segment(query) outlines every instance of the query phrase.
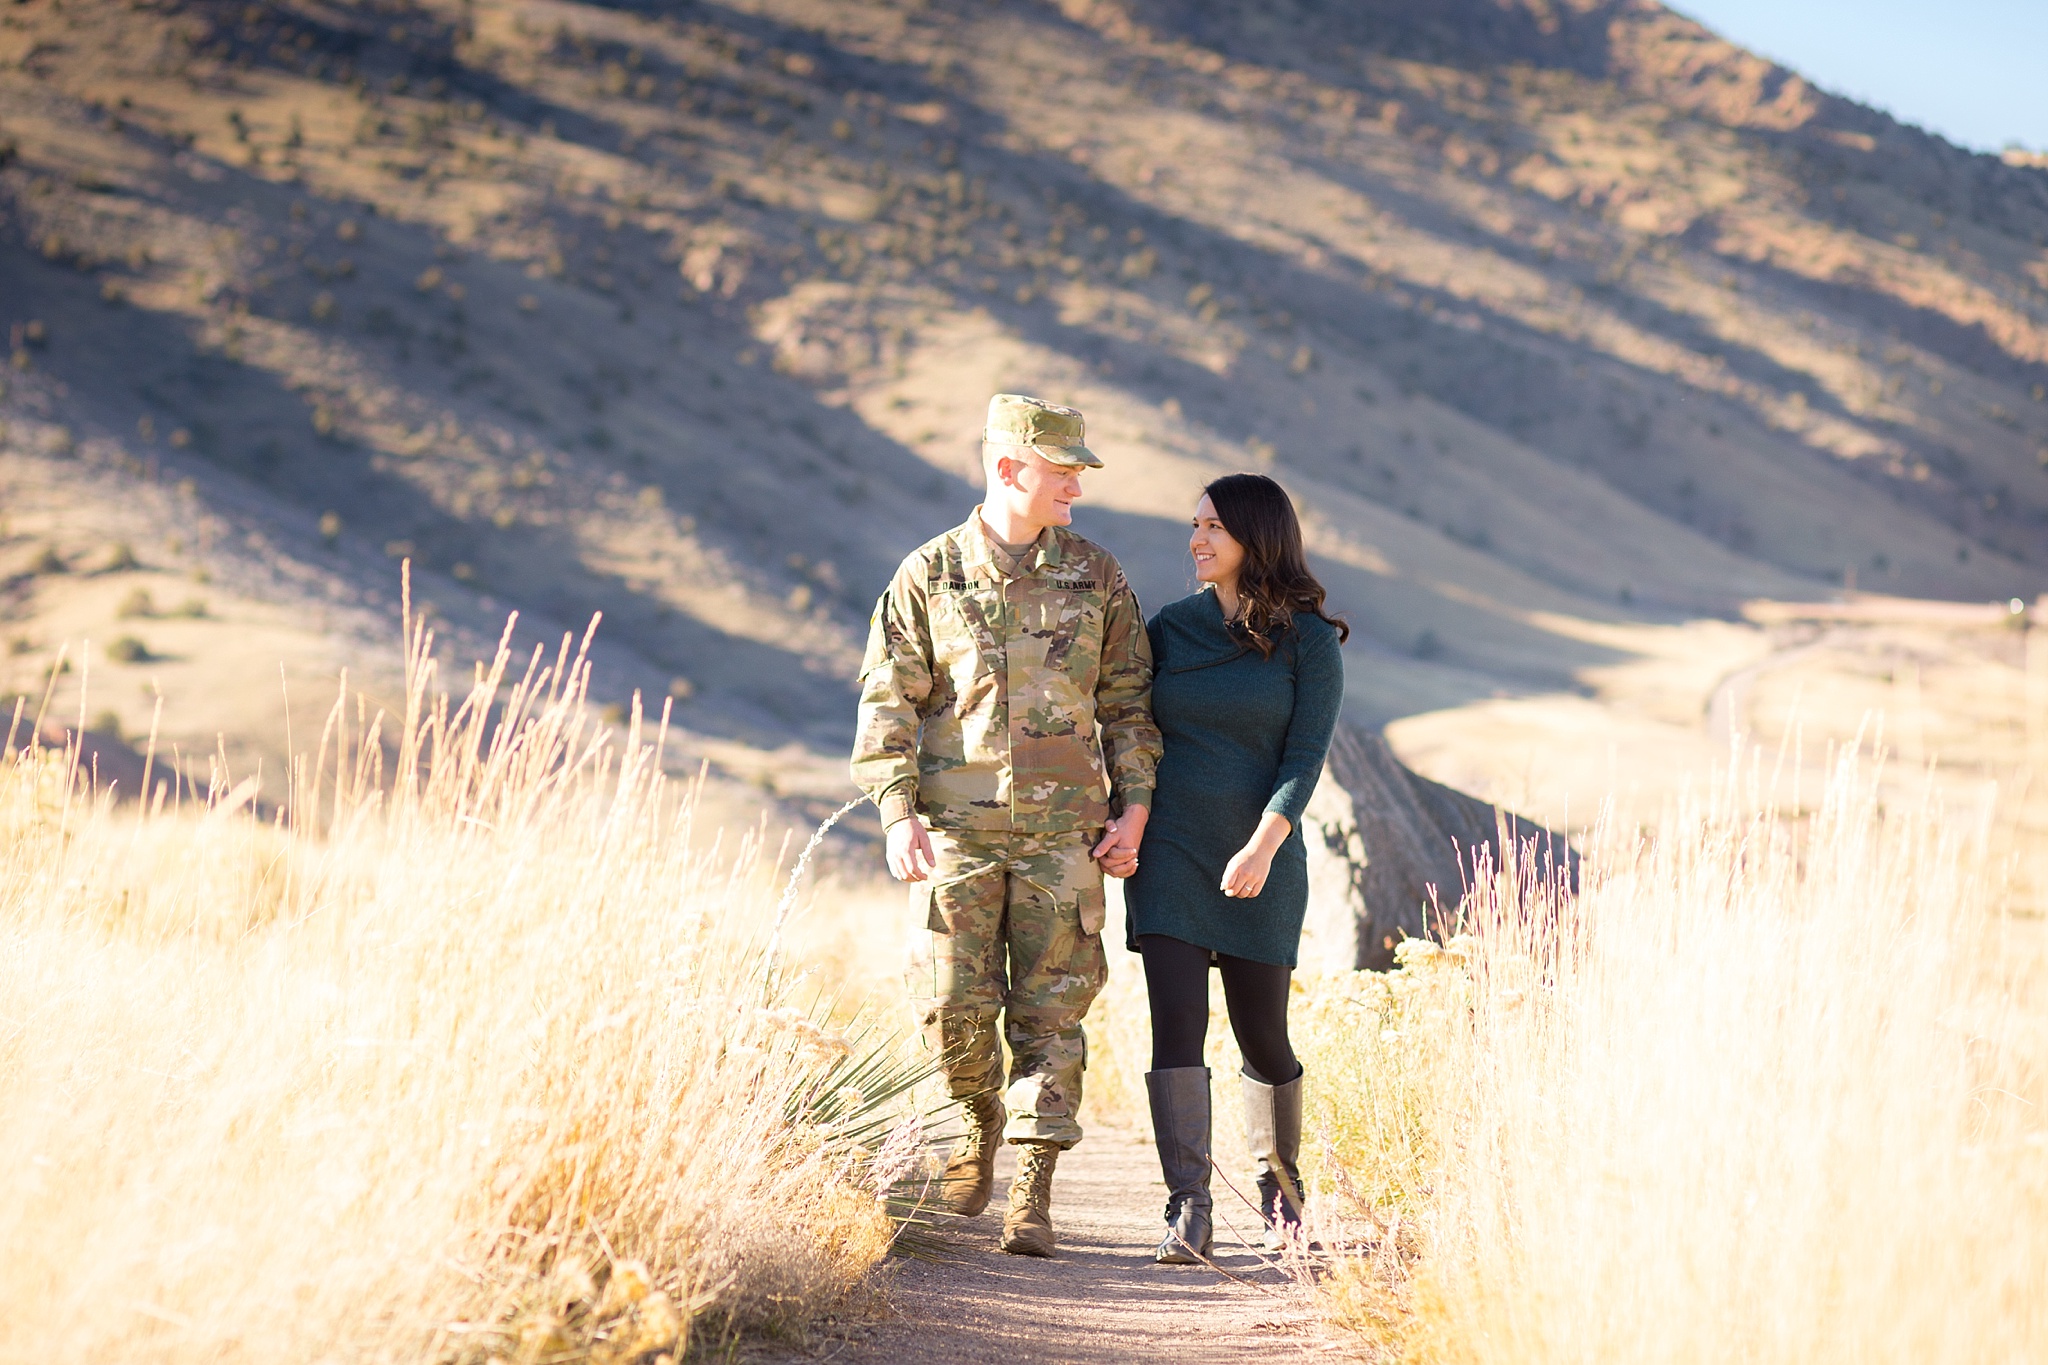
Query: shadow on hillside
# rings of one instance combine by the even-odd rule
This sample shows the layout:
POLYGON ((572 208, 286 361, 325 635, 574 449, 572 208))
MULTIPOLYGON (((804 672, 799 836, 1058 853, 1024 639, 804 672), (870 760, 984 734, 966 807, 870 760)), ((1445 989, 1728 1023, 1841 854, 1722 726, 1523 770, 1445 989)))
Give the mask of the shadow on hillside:
MULTIPOLYGON (((1626 661, 1623 652, 1582 641, 1568 640, 1464 601, 1437 599, 1427 607, 1435 628, 1428 643, 1395 622, 1407 620, 1400 597, 1429 595, 1429 589, 1386 581, 1350 565, 1322 561, 1315 568, 1329 595, 1329 609, 1345 617, 1355 632, 1347 649, 1352 669, 1427 669, 1436 706, 1450 707, 1478 700, 1574 689, 1579 672, 1626 661), (1461 638, 1486 639, 1497 653, 1485 656, 1466 655, 1455 642, 1461 638)), ((1201 590, 1188 560, 1186 524, 1160 516, 1135 515, 1085 504, 1075 509, 1074 529, 1116 553, 1148 617, 1176 599, 1201 590)), ((1391 719, 1370 680, 1359 676, 1352 689, 1375 723, 1391 719)), ((1199 495, 1199 488, 1189 490, 1190 503, 1199 495)))
POLYGON ((1606 6, 1588 13, 1568 7, 1503 6, 1488 0, 1444 0, 1422 7, 1399 0, 1350 0, 1346 3, 1246 6, 1220 0, 1129 0, 1121 7, 1138 23, 1161 37, 1178 37, 1241 60, 1284 70, 1313 70, 1320 78, 1343 72, 1348 60, 1364 52, 1485 71, 1503 62, 1558 67, 1589 75, 1604 74, 1610 61, 1606 6), (1306 46, 1302 26, 1311 20, 1320 26, 1319 42, 1306 46))
MULTIPOLYGON (((1411 327, 1414 314, 1389 304, 1350 281, 1338 283, 1210 229, 1165 215, 1056 158, 1018 154, 998 145, 1006 130, 1001 119, 970 106, 959 111, 962 166, 996 183, 1055 187, 1060 198, 1082 206, 1090 216, 1140 228, 1234 285, 1256 280, 1263 289, 1285 293, 1332 331, 1373 340, 1411 327)), ((1015 301, 1006 286, 991 293, 926 272, 920 283, 946 290, 961 309, 985 309, 1010 331, 1158 397, 1175 396, 1222 437, 1248 442, 1262 434, 1256 404, 1235 403, 1213 374, 1155 345, 1118 340, 1060 320, 1050 303, 1015 301)), ((718 24, 774 49, 809 53, 819 64, 817 78, 825 90, 863 89, 910 101, 939 100, 958 106, 952 92, 922 69, 834 49, 812 32, 713 5, 694 6, 693 22, 718 24)), ((777 392, 780 404, 807 412, 803 426, 822 421, 834 434, 807 444, 824 450, 865 438, 885 485, 919 477, 924 465, 905 463, 907 453, 865 430, 847 431, 848 415, 834 408, 818 415, 814 395, 797 384, 783 384, 777 392)), ((1543 673, 1552 683, 1568 679, 1576 669, 1611 661, 1611 655, 1516 622, 1490 617, 1473 621, 1474 628, 1514 636, 1511 651, 1525 656, 1547 652, 1556 662, 1543 673)), ((770 221, 770 240, 802 242, 813 223, 806 216, 755 204, 752 209, 770 221)), ((891 568, 883 555, 870 565, 865 594, 858 574, 849 575, 849 597, 862 606, 891 568)), ((1447 623, 1482 615, 1447 597, 1435 603, 1447 623)), ((700 389, 690 401, 700 414, 713 417, 717 403, 700 389)), ((1359 574, 1355 588, 1369 600, 1387 585, 1359 574)), ((1387 642, 1398 651, 1413 645, 1414 631, 1401 627, 1387 642)), ((595 147, 611 142, 608 128, 585 121, 595 147)), ((727 331, 726 347, 742 345, 750 338, 736 328, 727 331)), ((1433 594, 1409 583, 1397 589, 1405 596, 1433 594)), ((972 501, 973 491, 962 486, 955 507, 972 501)), ((1360 482, 1350 489, 1369 498, 1374 491, 1360 482)), ((1502 359, 1517 352, 1502 345, 1502 359)))
MULTIPOLYGON (((241 351, 209 339, 187 317, 103 302, 89 278, 8 242, 0 245, 0 273, 11 281, 9 312, 64 320, 34 358, 115 435, 147 453, 168 479, 193 466, 201 505, 227 492, 216 477, 295 508, 305 541, 294 548, 310 562, 353 579, 369 600, 388 600, 401 554, 439 579, 432 591, 446 609, 464 595, 500 596, 578 632, 594 611, 607 615, 600 651, 631 652, 643 667, 600 671, 599 690, 640 688, 658 701, 673 674, 713 690, 687 717, 694 728, 771 744, 844 708, 845 722, 826 721, 833 735, 851 728, 846 679, 819 676, 811 656, 675 612, 628 578, 592 566, 588 548, 560 518, 501 529, 451 481, 462 474, 463 453, 437 448, 408 458, 314 430, 321 392, 295 392, 262 358, 255 330, 269 318, 302 326, 313 285, 300 281, 219 308, 209 323, 250 329, 241 351), (344 529, 334 546, 323 545, 309 525, 327 511, 338 514, 344 529), (145 418, 155 430, 154 446, 133 435, 145 418), (467 588, 450 575, 472 574, 467 588)), ((315 335, 415 400, 422 431, 430 430, 442 408, 431 379, 456 375, 461 353, 445 354, 404 317, 426 310, 434 327, 459 331, 462 306, 422 302, 399 284, 350 307, 357 318, 315 335)), ((652 460, 630 470, 633 486, 657 486, 672 504, 693 511, 713 545, 744 521, 772 540, 774 511, 797 471, 736 467, 724 450, 709 446, 690 458, 652 460), (734 483, 743 477, 767 485, 735 500, 734 483)), ((775 379, 775 407, 785 420, 801 420, 820 442, 854 452, 876 478, 935 510, 925 518, 936 530, 972 502, 973 493, 791 382, 775 379)), ((435 238, 424 229, 374 218, 360 274, 406 281, 435 260, 435 238)), ((299 189, 224 169, 207 197, 238 202, 270 222, 287 219, 293 201, 318 203, 299 189)), ((742 323, 687 312, 711 347, 736 354, 751 340, 742 323)), ((474 293, 508 295, 525 284, 509 266, 471 261, 465 276, 502 276, 474 293)), ((478 604, 469 612, 481 634, 495 635, 492 609, 478 604)), ((855 563, 850 576, 877 583, 887 570, 855 563)), ((534 637, 552 645, 546 622, 528 621, 534 637)))
MULTIPOLYGON (((1056 185, 1071 201, 1166 237, 1189 255, 1214 266, 1204 272, 1226 288, 1255 288, 1281 296, 1322 325, 1370 349, 1418 330, 1417 309, 1468 309, 1470 305, 1441 290, 1408 287, 1416 302, 1401 308, 1378 297, 1359 280, 1336 280, 1182 219, 1168 217, 1055 158, 1023 156, 996 146, 1002 120, 960 100, 921 68, 836 49, 810 30, 708 4, 690 7, 691 22, 714 25, 778 50, 807 53, 819 64, 815 79, 822 91, 864 90, 907 101, 944 100, 961 114, 963 152, 994 180, 1056 185)), ((961 307, 989 307, 1017 331, 1122 377, 1135 374, 1152 388, 1195 402, 1218 391, 1212 374, 1157 349, 1122 345, 1058 323, 1048 305, 1016 306, 1001 291, 989 298, 930 275, 922 283, 950 289, 961 307)), ((616 148, 628 130, 547 104, 484 73, 461 68, 450 50, 426 61, 456 91, 479 93, 527 121, 544 112, 561 137, 601 151, 616 148)), ((1526 244, 1484 232, 1394 185, 1371 180, 1370 187, 1417 226, 1444 236, 1482 236, 1515 260, 1529 255, 1526 244)), ((1465 372, 1526 363, 1527 355, 1555 350, 1555 338, 1530 333, 1513 319, 1490 317, 1506 336, 1483 355, 1489 338, 1460 337, 1465 372)), ((1551 413, 1587 410, 1591 386, 1576 383, 1566 366, 1557 366, 1537 388, 1551 413)), ((1201 416, 1221 433, 1244 441, 1258 435, 1256 407, 1223 401, 1205 405, 1201 416)), ((610 44, 580 40, 586 65, 631 55, 635 71, 669 78, 679 74, 659 60, 610 44)), ((743 111, 757 97, 740 80, 690 78, 714 107, 723 99, 733 102, 728 115, 743 111)), ((1697 342, 1696 323, 1665 318, 1639 321, 1684 346, 1697 342)), ((1463 383, 1443 383, 1430 376, 1432 396, 1455 407, 1473 408, 1463 383)), ((1786 378, 1768 358, 1717 343, 1743 368, 1786 378)), ((778 240, 800 242, 808 223, 799 215, 772 215, 781 223, 778 240)), ((1330 166, 1332 177, 1359 189, 1368 182, 1356 173, 1330 166)), ((662 5, 605 5, 642 15, 674 12, 662 5)), ((1253 23, 1217 11, 1201 23, 1253 23)), ((1603 367, 1623 365, 1596 353, 1603 367)), ((1676 504, 1662 510, 1682 517, 1676 504)))
MULTIPOLYGON (((1157 36, 1176 37, 1273 71, 1296 72, 1363 98, 1366 109, 1383 94, 1359 58, 1370 53, 1469 70, 1493 83, 1502 67, 1550 67, 1594 78, 1625 79, 1638 74, 1619 68, 1611 34, 1624 5, 1599 4, 1579 10, 1553 7, 1504 7, 1486 0, 1455 0, 1423 8, 1393 0, 1307 7, 1240 6, 1224 0, 1131 0, 1125 10, 1157 36), (1317 42, 1303 41, 1309 23, 1317 28, 1317 42)), ((1850 101, 1822 94, 1814 117, 1790 130, 1728 124, 1737 136, 1778 156, 1814 161, 1834 183, 1879 176, 1878 159, 1906 157, 1922 192, 1969 201, 1970 210, 2025 238, 2038 228, 1999 211, 2009 196, 2048 210, 2048 188, 2040 177, 1962 148, 1850 101), (1884 146, 1860 152, 1828 138, 1836 130, 1877 134, 1884 146)), ((1744 269, 1775 278, 1791 292, 1860 310, 1877 324, 1964 367, 1990 370, 2022 383, 2040 382, 2045 365, 2017 357, 1980 326, 1964 326, 1933 310, 1915 308, 1876 288, 1843 280, 1817 281, 1744 260, 1744 269)), ((1399 89, 1399 101, 1423 122, 1458 129, 1469 121, 1457 107, 1409 83, 1399 89)), ((1768 106, 1796 73, 1774 66, 1749 96, 1768 106)), ((1374 197, 1391 202, 1401 196, 1399 185, 1373 181, 1374 197)), ((1411 222, 1442 211, 1409 199, 1411 222)), ((1531 256, 1522 245, 1502 237, 1497 244, 1512 255, 1531 256)), ((1710 226, 1705 219, 1690 234, 1696 247, 1710 226)), ((1506 153, 1524 150, 1511 135, 1506 153)))
POLYGON ((1964 324, 1938 309, 1911 304, 1893 294, 1849 278, 1818 279, 1763 262, 1749 262, 1744 267, 1792 295, 1812 300, 1817 307, 1859 314, 1884 334, 1934 353, 1959 367, 2019 386, 2048 383, 2048 359, 2029 361, 2017 356, 1993 336, 1983 322, 1964 324))
MULTIPOLYGON (((390 543, 446 576, 468 567, 482 590, 571 623, 603 610, 608 640, 631 653, 633 686, 660 688, 674 674, 700 685, 689 725, 755 741, 795 731, 824 746, 851 727, 850 685, 798 645, 674 609, 644 571, 619 569, 557 514, 495 524, 487 483, 537 451, 562 458, 555 487, 525 499, 541 513, 639 497, 692 521, 690 535, 723 556, 703 571, 741 580, 757 598, 801 597, 819 628, 856 642, 867 608, 901 552, 961 519, 976 492, 801 382, 759 366, 747 309, 797 279, 835 279, 813 242, 821 217, 747 200, 768 244, 747 287, 731 300, 680 296, 669 240, 638 230, 598 236, 608 201, 560 196, 533 211, 530 224, 592 233, 605 254, 535 282, 514 262, 458 257, 429 229, 374 217, 337 324, 306 329, 322 286, 297 269, 245 300, 253 320, 292 324, 415 403, 406 425, 507 432, 503 448, 431 448, 413 457, 319 436, 312 425, 320 394, 293 392, 251 347, 239 359, 202 340, 183 318, 101 306, 84 279, 10 248, 8 277, 93 323, 53 343, 43 361, 122 425, 145 416, 192 432, 190 456, 308 515, 339 510, 348 540, 374 561, 390 543), (414 284, 439 269, 463 278, 466 302, 414 284), (530 294, 537 305, 525 319, 510 301, 530 294)), ((712 4, 616 4, 606 7, 710 25, 812 60, 821 94, 861 91, 954 107, 962 170, 1084 211, 1171 248, 1187 276, 1135 284, 1177 302, 1192 281, 1257 296, 1262 314, 1291 314, 1258 342, 1277 346, 1300 320, 1374 358, 1397 346, 1396 381, 1580 464, 1597 455, 1617 484, 1677 522, 1686 518, 1675 491, 1630 484, 1648 418, 1612 409, 1614 376, 1641 381, 1652 395, 1700 396, 1660 374, 1434 290, 1407 285, 1401 302, 1344 263, 1316 271, 1202 224, 1167 215, 1061 159, 1006 148, 1007 127, 922 67, 836 48, 817 31, 712 4), (1471 331, 1435 324, 1424 312, 1478 318, 1471 331)), ((248 65, 334 83, 341 63, 366 80, 442 83, 440 95, 606 155, 634 146, 631 128, 551 102, 460 59, 457 26, 418 6, 388 6, 377 30, 313 22, 309 47, 286 51, 230 4, 208 3, 217 37, 248 65)), ((1447 702, 1509 689, 1568 686, 1577 672, 1618 658, 1421 582, 1324 565, 1334 591, 1392 658, 1421 652, 1414 617, 1442 622, 1437 667, 1471 669, 1447 702), (1459 635, 1499 642, 1499 657, 1459 656, 1459 635)), ((955 309, 984 309, 1004 328, 1187 413, 1228 441, 1260 439, 1269 416, 1231 383, 1153 343, 1124 340, 1061 318, 1052 304, 1015 295, 1028 270, 1004 273, 994 291, 926 268, 916 283, 947 292, 955 309)), ((1181 528, 1172 520, 1084 509, 1080 523, 1122 555, 1151 607, 1186 591, 1181 528)), ((737 67, 688 79, 693 106, 723 119, 742 151, 795 125, 737 67)), ((1363 172, 1328 166, 1331 180, 1370 192, 1420 230, 1533 264, 1530 247, 1363 172)), ((1824 406, 1826 395, 1764 354, 1706 337, 1698 320, 1632 299, 1623 311, 1643 331, 1724 356, 1735 370, 1824 406)), ((1300 18, 1208 5, 1156 18, 1283 67, 1300 18)), ((317 226, 359 209, 220 166, 218 181, 191 196, 278 224, 309 199, 317 226)), ((564 37, 590 71, 676 83, 688 73, 615 43, 564 37)), ((658 141, 640 147, 641 159, 701 188, 708 157, 658 141)), ((1533 21, 1460 0, 1486 23, 1483 41, 1518 47, 1533 21)), ((1366 475, 1325 462, 1313 477, 1384 506, 1366 475)), ((1434 43, 1446 19, 1405 11, 1407 28, 1434 43)), ((1791 453, 1804 449, 1758 429, 1760 442, 1791 453)), ((1374 453, 1397 463, 1430 457, 1392 449, 1374 453)), ((689 208, 701 225, 729 204, 689 208)), ((1280 451, 1276 473, 1307 472, 1280 451)), ((968 276, 1001 271, 970 258, 968 276)))

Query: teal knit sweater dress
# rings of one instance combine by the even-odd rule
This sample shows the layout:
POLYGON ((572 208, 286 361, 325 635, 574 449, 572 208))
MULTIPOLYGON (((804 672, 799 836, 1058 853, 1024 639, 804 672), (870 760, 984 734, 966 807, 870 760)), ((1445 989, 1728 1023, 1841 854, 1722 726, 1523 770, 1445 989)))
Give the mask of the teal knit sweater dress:
POLYGON ((1126 882, 1127 941, 1134 951, 1138 935, 1159 934, 1230 956, 1294 968, 1307 904, 1307 865, 1300 820, 1323 767, 1343 698, 1343 665, 1336 629, 1317 616, 1298 614, 1269 659, 1231 633, 1213 591, 1204 591, 1163 607, 1147 626, 1154 657, 1153 712, 1165 744, 1137 873, 1126 882), (1224 867, 1254 834, 1264 812, 1284 815, 1291 827, 1259 897, 1227 898, 1220 889, 1224 867))

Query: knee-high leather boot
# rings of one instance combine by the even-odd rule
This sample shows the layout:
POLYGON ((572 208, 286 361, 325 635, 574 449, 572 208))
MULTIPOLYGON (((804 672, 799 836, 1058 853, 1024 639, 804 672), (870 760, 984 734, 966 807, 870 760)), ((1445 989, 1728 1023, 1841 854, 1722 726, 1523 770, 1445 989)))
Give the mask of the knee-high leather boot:
POLYGON ((1242 1075, 1246 1134, 1255 1161, 1257 1189, 1266 1230, 1266 1248, 1278 1250, 1287 1240, 1301 1236, 1303 1203, 1298 1166, 1302 1113, 1302 1076, 1298 1076, 1281 1086, 1269 1085, 1248 1075, 1242 1075))
POLYGON ((1169 1196, 1165 1211, 1166 1233, 1156 1252, 1155 1262, 1161 1264, 1197 1264, 1212 1254, 1213 1208, 1210 1187, 1212 1115, 1210 1070, 1204 1066, 1148 1071, 1146 1079, 1156 1143, 1169 1196))

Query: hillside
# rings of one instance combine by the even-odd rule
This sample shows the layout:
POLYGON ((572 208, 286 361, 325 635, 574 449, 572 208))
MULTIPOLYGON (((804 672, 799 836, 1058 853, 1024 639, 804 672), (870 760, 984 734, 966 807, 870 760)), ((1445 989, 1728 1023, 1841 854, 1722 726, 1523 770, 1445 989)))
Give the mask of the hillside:
POLYGON ((205 0, 31 0, 0 13, 0 311, 12 354, 0 400, 0 693, 36 690, 61 641, 93 638, 94 710, 133 737, 163 691, 165 736, 244 763, 282 751, 287 681, 295 726, 314 725, 343 662, 389 693, 400 559, 460 658, 486 647, 515 607, 524 641, 551 640, 602 612, 596 693, 675 701, 674 756, 787 797, 837 795, 866 611, 896 558, 969 507, 981 405, 993 389, 1031 390, 1084 408, 1105 457, 1080 525, 1119 552, 1151 606, 1186 589, 1181 525, 1201 480, 1234 467, 1270 469, 1301 497, 1318 563, 1353 622, 1351 715, 1368 723, 1500 697, 1590 697, 1674 648, 1721 648, 1743 602, 1824 597, 1845 584, 1899 596, 1986 601, 2048 590, 2048 172, 1967 153, 1811 86, 1647 0, 1446 0, 1445 4, 966 0, 226 4, 205 0))

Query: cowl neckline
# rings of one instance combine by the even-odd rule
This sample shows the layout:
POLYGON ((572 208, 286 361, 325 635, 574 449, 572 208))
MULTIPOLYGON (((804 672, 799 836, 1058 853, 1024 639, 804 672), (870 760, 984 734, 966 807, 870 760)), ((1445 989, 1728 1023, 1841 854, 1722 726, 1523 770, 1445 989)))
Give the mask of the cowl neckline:
MULTIPOLYGON (((1220 602, 1213 590, 1206 590, 1177 605, 1188 609, 1178 610, 1171 607, 1161 613, 1160 623, 1169 638, 1186 646, 1186 659, 1167 668, 1168 673, 1189 672, 1230 662, 1252 651, 1250 646, 1233 633, 1224 619, 1220 602)), ((1162 649, 1160 653, 1169 657, 1178 655, 1183 651, 1162 649)))

